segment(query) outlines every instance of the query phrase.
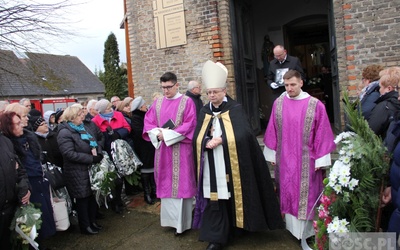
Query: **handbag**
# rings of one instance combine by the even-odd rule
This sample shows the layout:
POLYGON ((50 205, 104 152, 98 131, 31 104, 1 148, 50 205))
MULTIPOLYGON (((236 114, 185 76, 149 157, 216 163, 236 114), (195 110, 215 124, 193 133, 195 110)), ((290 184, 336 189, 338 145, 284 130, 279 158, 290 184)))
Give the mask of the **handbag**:
POLYGON ((51 189, 51 201, 53 209, 53 215, 57 231, 64 231, 68 229, 70 225, 67 203, 65 199, 61 199, 55 196, 53 196, 53 193, 51 189))
POLYGON ((54 190, 61 189, 59 188, 65 187, 65 184, 62 173, 60 168, 48 162, 44 164, 45 172, 44 171, 46 179, 48 180, 51 186, 54 190))

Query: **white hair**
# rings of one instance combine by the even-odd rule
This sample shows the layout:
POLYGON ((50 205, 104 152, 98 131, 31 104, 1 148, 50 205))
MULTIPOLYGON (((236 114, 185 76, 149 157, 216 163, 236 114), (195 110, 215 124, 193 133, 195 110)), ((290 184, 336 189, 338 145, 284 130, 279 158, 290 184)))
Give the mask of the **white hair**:
POLYGON ((22 98, 19 102, 19 104, 25 105, 24 104, 25 101, 29 101, 30 103, 30 99, 28 98, 22 98))
POLYGON ((199 85, 199 83, 197 81, 193 80, 191 82, 190 80, 187 86, 187 89, 190 90, 191 90, 199 85))
POLYGON ((95 108, 94 107, 97 102, 97 100, 93 99, 92 99, 88 101, 87 106, 87 110, 90 110, 91 108, 95 108))

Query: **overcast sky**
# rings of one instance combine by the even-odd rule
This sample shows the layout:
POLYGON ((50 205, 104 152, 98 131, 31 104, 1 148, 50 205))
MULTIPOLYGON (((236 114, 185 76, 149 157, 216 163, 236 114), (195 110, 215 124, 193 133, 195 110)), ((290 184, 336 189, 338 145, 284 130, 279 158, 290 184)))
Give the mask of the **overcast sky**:
MULTIPOLYGON (((120 23, 122 22, 124 14, 123 11, 123 0, 86 0, 86 3, 82 4, 78 8, 74 8, 73 14, 69 14, 67 18, 71 18, 74 23, 72 25, 77 31, 83 34, 63 42, 62 44, 58 44, 49 49, 49 53, 60 55, 66 55, 77 56, 93 73, 97 67, 97 69, 103 69, 103 62, 104 44, 111 31, 115 34, 119 46, 120 58, 120 62, 126 62, 126 54, 124 29, 120 29, 120 23)), ((75 1, 81 2, 84 0, 74 0, 75 1)))

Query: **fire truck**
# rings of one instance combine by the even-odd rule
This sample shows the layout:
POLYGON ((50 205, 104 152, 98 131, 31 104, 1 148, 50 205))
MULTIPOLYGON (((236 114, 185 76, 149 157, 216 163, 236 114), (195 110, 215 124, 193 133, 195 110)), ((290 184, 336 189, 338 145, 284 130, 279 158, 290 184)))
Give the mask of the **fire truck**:
MULTIPOLYGON (((45 98, 43 99, 30 99, 31 105, 32 105, 32 109, 36 109, 40 111, 43 115, 46 111, 50 110, 55 111, 59 110, 64 109, 78 102, 78 100, 77 99, 67 98, 45 98)), ((9 103, 19 102, 19 100, 9 100, 9 103)))

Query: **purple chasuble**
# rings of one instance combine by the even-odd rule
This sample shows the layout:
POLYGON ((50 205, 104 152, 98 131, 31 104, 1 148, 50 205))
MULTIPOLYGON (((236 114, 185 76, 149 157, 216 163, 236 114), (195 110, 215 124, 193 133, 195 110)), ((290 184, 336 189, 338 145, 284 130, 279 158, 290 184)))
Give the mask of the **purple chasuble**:
POLYGON ((323 188, 323 171, 319 170, 315 171, 315 160, 324 156, 332 152, 335 148, 334 137, 326 111, 324 104, 315 98, 310 96, 306 98, 295 100, 283 95, 277 99, 274 103, 269 123, 264 138, 264 143, 268 148, 276 151, 275 179, 279 186, 280 194, 280 201, 281 213, 290 214, 302 220, 312 219, 314 214, 310 214, 312 208, 323 188))
POLYGON ((157 187, 157 198, 191 198, 195 196, 196 190, 195 170, 192 145, 192 139, 196 124, 196 109, 194 103, 189 97, 183 95, 175 99, 168 99, 164 97, 157 99, 146 113, 144 120, 144 127, 142 136, 145 140, 150 141, 147 131, 149 131, 154 128, 161 128, 170 118, 174 121, 176 125, 175 131, 186 137, 183 140, 173 145, 168 146, 163 142, 159 148, 155 152, 154 175, 157 187))

